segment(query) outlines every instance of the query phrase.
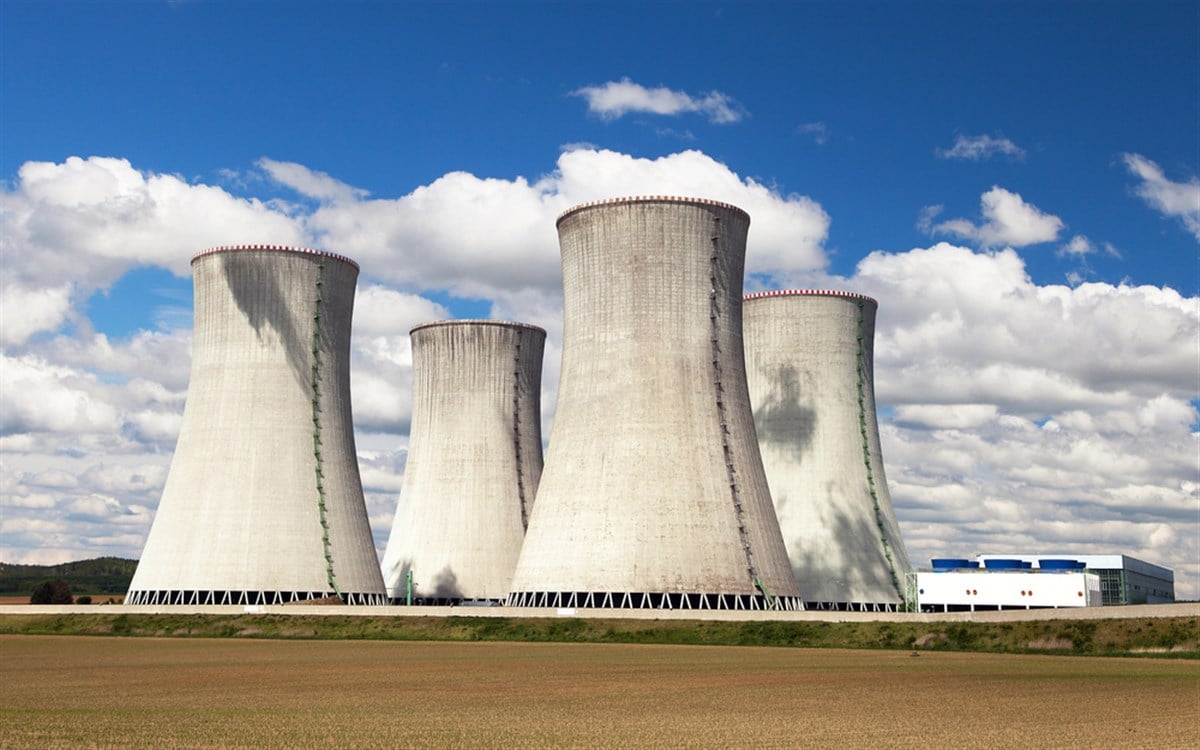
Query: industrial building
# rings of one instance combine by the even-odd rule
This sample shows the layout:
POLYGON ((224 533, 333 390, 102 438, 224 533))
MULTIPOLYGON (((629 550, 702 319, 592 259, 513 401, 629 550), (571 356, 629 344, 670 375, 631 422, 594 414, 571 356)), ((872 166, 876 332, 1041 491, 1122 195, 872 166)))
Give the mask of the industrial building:
POLYGON ((390 601, 409 604, 455 604, 465 600, 501 602, 508 593, 542 471, 540 392, 545 330, 520 323, 460 320, 429 323, 412 328, 413 406, 406 465, 397 512, 381 566, 390 601))
POLYGON ((1003 569, 989 570, 958 568, 915 573, 917 610, 921 612, 937 612, 1080 607, 1101 606, 1100 578, 1093 573, 1071 568, 1040 572, 1007 567, 1003 569))
POLYGON ((1098 575, 1103 606, 1175 603, 1174 574, 1170 569, 1122 554, 1092 555, 1000 555, 984 554, 976 556, 976 561, 985 566, 989 560, 1004 559, 1016 559, 1036 570, 1045 567, 1044 561, 1076 561, 1088 572, 1098 575))
POLYGON ((759 445, 778 520, 805 606, 814 609, 895 610, 904 606, 904 583, 910 568, 889 493, 881 453, 874 396, 873 347, 877 301, 851 292, 816 290, 787 290, 746 295, 743 305, 747 379, 759 445))
POLYGON ((132 604, 271 604, 337 598, 351 604, 384 604, 384 588, 365 508, 355 448, 349 386, 350 331, 358 266, 347 258, 321 251, 265 245, 215 247, 194 256, 194 327, 190 380, 179 438, 161 500, 125 602, 132 604))
POLYGON ((1108 606, 1130 604, 1161 604, 1175 602, 1173 571, 1124 555, 1000 555, 984 554, 972 560, 954 558, 934 559, 931 572, 917 572, 915 586, 919 611, 949 611, 1051 607, 1108 606))
POLYGON ((508 603, 516 606, 732 609, 798 608, 801 604, 763 471, 745 379, 741 297, 749 215, 734 206, 709 200, 667 197, 633 197, 593 202, 569 209, 557 219, 564 283, 563 358, 555 421, 543 473, 508 603))

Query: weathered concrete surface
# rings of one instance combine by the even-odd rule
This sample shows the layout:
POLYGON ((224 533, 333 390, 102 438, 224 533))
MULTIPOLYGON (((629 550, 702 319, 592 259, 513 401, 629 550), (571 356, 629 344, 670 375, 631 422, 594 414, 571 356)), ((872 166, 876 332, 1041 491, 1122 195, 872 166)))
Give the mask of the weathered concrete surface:
POLYGON ((325 553, 333 562, 333 579, 344 594, 383 597, 383 584, 367 518, 355 451, 349 384, 349 339, 358 267, 350 260, 326 253, 269 246, 243 246, 202 252, 194 258, 195 320, 190 381, 180 435, 159 506, 130 589, 130 598, 161 596, 162 592, 250 591, 257 592, 332 592, 325 553), (328 542, 324 542, 318 483, 323 489, 328 542))
POLYGON ((805 290, 750 294, 743 303, 747 377, 763 462, 788 553, 805 602, 902 603, 903 586, 910 567, 887 486, 878 433, 873 382, 873 341, 877 303, 869 298, 851 293, 805 290))
POLYGON ((533 326, 495 321, 447 321, 418 326, 411 331, 413 358, 413 408, 407 459, 399 505, 381 566, 389 597, 405 598, 407 573, 412 570, 414 599, 503 599, 508 593, 542 470, 540 391, 545 331, 533 326))
POLYGON ((268 605, 255 607, 209 606, 70 605, 0 605, 0 617, 12 615, 102 614, 195 614, 218 615, 252 614, 363 617, 471 617, 616 619, 690 621, 870 622, 1004 622, 1184 617, 1200 617, 1200 603, 1191 602, 1162 605, 1139 605, 1104 607, 991 611, 986 612, 924 613, 814 611, 756 611, 597 609, 558 610, 551 608, 485 607, 324 606, 293 605, 289 606, 268 605))
POLYGON ((704 200, 677 198, 630 198, 587 204, 564 213, 558 221, 564 280, 564 349, 555 420, 537 499, 513 583, 513 596, 541 592, 630 592, 756 594, 756 576, 777 597, 793 597, 798 593, 767 489, 746 389, 742 345, 741 291, 748 216, 735 207, 704 200))

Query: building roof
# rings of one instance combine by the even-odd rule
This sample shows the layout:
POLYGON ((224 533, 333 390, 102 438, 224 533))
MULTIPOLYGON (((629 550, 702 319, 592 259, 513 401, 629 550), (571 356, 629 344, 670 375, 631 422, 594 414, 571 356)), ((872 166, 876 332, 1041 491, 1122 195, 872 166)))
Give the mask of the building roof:
POLYGON ((1087 570, 1127 570, 1173 582, 1175 573, 1170 569, 1122 554, 1104 554, 1100 555, 1090 554, 1075 555, 1067 554, 1047 554, 1033 555, 1011 554, 978 554, 975 558, 981 562, 990 559, 1018 559, 1032 562, 1036 565, 1038 560, 1076 560, 1084 563, 1087 570))

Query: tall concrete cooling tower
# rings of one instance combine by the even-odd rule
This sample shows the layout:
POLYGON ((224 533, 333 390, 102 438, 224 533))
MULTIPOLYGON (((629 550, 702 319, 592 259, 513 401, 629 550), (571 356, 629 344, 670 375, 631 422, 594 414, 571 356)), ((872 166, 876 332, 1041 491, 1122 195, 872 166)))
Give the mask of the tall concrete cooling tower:
POLYGON ((564 280, 564 350, 554 426, 545 467, 508 603, 517 606, 693 608, 794 608, 798 594, 769 495, 755 436, 744 373, 741 325, 741 296, 748 215, 737 207, 700 199, 654 197, 614 199, 574 207, 558 218, 564 280))
POLYGON ((416 326, 411 333, 413 360, 413 408, 408 453, 399 506, 383 560, 383 573, 389 597, 400 603, 443 604, 467 600, 503 600, 508 592, 542 470, 540 391, 545 331, 530 325, 492 321, 445 321, 416 326))
POLYGON ((160 504, 126 600, 130 604, 272 604, 337 596, 351 604, 385 604, 384 589, 366 513, 355 451, 349 385, 349 342, 358 265, 346 258, 314 250, 252 245, 206 249, 193 258, 195 301, 191 375, 180 435, 160 504))
POLYGON ((809 607, 843 609, 893 609, 904 601, 903 587, 909 565, 888 490, 880 448, 873 383, 873 342, 877 302, 867 296, 837 291, 795 290, 748 295, 744 301, 744 326, 748 382, 761 451, 782 531, 804 600, 809 607))

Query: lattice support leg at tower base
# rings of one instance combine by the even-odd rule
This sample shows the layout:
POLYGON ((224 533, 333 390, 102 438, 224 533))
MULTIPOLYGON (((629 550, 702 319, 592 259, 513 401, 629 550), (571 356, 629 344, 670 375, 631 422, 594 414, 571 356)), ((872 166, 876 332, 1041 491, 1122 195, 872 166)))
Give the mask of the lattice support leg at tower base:
POLYGON ((692 610, 801 611, 805 609, 804 602, 798 597, 767 597, 763 595, 659 592, 512 592, 505 601, 505 606, 512 607, 579 609, 609 609, 692 610))

